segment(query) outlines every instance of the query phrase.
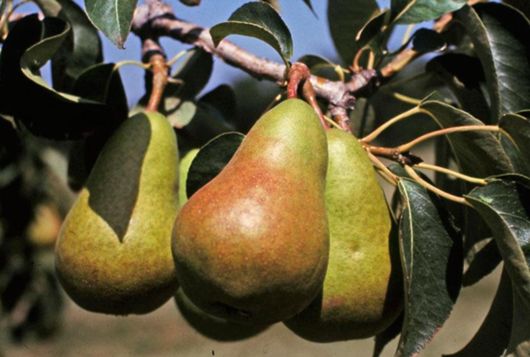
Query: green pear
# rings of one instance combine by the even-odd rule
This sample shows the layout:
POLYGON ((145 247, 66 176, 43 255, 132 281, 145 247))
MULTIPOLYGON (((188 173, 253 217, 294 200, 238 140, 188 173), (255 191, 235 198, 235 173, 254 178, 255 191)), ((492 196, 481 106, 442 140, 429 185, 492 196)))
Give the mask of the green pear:
POLYGON ((197 307, 185 294, 180 287, 175 296, 177 306, 184 319, 197 331, 204 336, 217 341, 233 341, 242 340, 256 335, 264 331, 269 325, 259 325, 251 326, 229 321, 225 319, 219 318, 206 313, 197 307))
POLYGON ((175 222, 172 246, 180 285, 192 302, 207 313, 232 321, 256 324, 272 323, 291 317, 307 306, 320 290, 324 279, 329 251, 329 242, 324 194, 327 163, 327 149, 325 133, 313 109, 306 103, 297 99, 290 99, 279 104, 261 117, 251 129, 230 161, 217 176, 196 192, 182 208, 175 222))
POLYGON ((77 199, 63 223, 56 246, 56 268, 60 282, 70 297, 82 307, 90 311, 121 315, 147 313, 158 307, 172 297, 178 285, 171 250, 171 231, 178 209, 178 154, 175 133, 165 117, 157 113, 150 112, 136 114, 125 121, 106 143, 77 199))
POLYGON ((326 183, 326 204, 328 215, 330 235, 330 253, 327 273, 322 291, 306 310, 284 323, 292 330, 299 335, 311 341, 326 342, 373 336, 387 327, 399 315, 401 308, 401 290, 399 260, 395 261, 394 249, 398 241, 390 242, 392 221, 383 193, 378 183, 371 163, 361 144, 351 134, 335 129, 327 130, 329 160, 326 183))
POLYGON ((179 203, 181 207, 187 202, 188 198, 186 187, 186 182, 189 170, 194 159, 198 153, 200 149, 194 148, 186 153, 180 161, 179 170, 179 203))

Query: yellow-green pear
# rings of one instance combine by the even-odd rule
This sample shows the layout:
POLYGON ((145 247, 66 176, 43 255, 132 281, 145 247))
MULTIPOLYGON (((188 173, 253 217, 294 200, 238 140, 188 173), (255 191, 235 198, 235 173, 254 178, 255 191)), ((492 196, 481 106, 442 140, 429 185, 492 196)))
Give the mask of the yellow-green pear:
POLYGON ((180 287, 175 296, 175 301, 180 312, 186 321, 198 332, 204 336, 217 341, 234 341, 246 339, 256 335, 264 331, 269 325, 247 325, 229 321, 225 319, 210 315, 197 307, 185 294, 180 287))
POLYGON ((194 159, 199 152, 199 148, 194 148, 186 153, 180 161, 179 170, 179 203, 181 207, 185 204, 188 199, 186 188, 186 182, 189 170, 194 159))
POLYGON ((67 216, 61 230, 56 246, 56 268, 60 282, 70 297, 82 307, 90 311, 121 315, 147 313, 158 307, 172 297, 178 287, 170 246, 172 226, 178 210, 178 154, 175 133, 165 117, 158 113, 147 112, 137 114, 124 121, 104 146, 90 174, 86 184, 67 216))
POLYGON ((324 193, 327 164, 327 151, 326 136, 317 116, 308 104, 298 99, 289 99, 279 104, 261 117, 251 129, 232 158, 219 174, 194 194, 182 208, 175 223, 172 247, 180 286, 193 303, 207 313, 232 321, 256 324, 272 323, 291 317, 306 307, 314 298, 322 286, 328 259, 329 245, 324 193))
POLYGON ((365 151, 355 137, 348 133, 335 129, 327 130, 329 160, 326 183, 326 202, 330 233, 330 254, 327 273, 321 293, 304 312, 285 322, 289 328, 302 337, 312 341, 325 342, 370 337, 386 328, 399 315, 401 308, 401 289, 399 259, 395 263, 392 244, 396 247, 397 241, 390 242, 391 217, 382 191, 377 181, 374 169, 365 151))

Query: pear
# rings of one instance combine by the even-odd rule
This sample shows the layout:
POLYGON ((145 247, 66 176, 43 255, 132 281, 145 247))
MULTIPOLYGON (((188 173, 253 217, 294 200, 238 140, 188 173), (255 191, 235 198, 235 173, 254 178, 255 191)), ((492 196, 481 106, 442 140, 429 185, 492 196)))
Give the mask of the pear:
POLYGON ((224 319, 216 317, 206 313, 197 307, 185 294, 180 287, 175 296, 177 306, 184 319, 197 331, 202 335, 211 339, 219 341, 234 341, 246 339, 256 335, 264 331, 269 325, 259 325, 251 326, 228 321, 224 319))
POLYGON ((326 183, 326 204, 328 215, 330 235, 330 253, 327 273, 322 291, 306 310, 284 323, 293 331, 306 339, 317 342, 326 342, 370 337, 385 329, 399 315, 401 308, 401 290, 399 260, 394 254, 397 241, 390 241, 392 221, 383 193, 378 183, 369 158, 359 142, 351 134, 335 129, 327 130, 329 160, 326 183))
POLYGON ((184 156, 180 161, 179 168, 179 203, 181 207, 187 202, 188 198, 186 187, 186 182, 189 170, 194 159, 198 153, 200 149, 194 148, 187 152, 184 156))
POLYGON ((165 117, 157 113, 150 112, 137 114, 124 121, 104 146, 83 188, 63 224, 56 245, 56 268, 60 282, 70 297, 80 306, 91 311, 118 315, 147 313, 155 309, 172 297, 177 287, 176 275, 171 252, 171 235, 173 223, 178 211, 178 154, 175 133, 165 117))
POLYGON ((175 222, 172 246, 179 282, 184 292, 194 304, 207 313, 232 321, 253 324, 265 324, 280 321, 293 316, 307 306, 320 290, 325 274, 329 249, 329 242, 324 194, 327 163, 327 149, 325 133, 313 109, 306 103, 297 99, 289 99, 279 104, 261 117, 251 129, 232 158, 219 174, 195 193, 182 208, 175 222))

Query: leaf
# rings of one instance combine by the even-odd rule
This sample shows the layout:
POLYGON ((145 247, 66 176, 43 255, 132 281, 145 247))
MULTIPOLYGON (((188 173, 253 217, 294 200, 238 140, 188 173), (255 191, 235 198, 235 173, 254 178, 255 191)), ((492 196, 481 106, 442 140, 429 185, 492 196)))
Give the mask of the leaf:
POLYGON ((470 264, 463 276, 463 286, 469 286, 474 284, 493 271, 498 265, 502 259, 497 248, 496 243, 493 239, 489 239, 485 245, 482 241, 476 244, 484 245, 484 246, 474 254, 470 264))
POLYGON ((301 62, 307 65, 310 70, 312 74, 329 79, 330 80, 337 81, 342 79, 340 72, 342 72, 342 68, 327 59, 320 56, 314 55, 304 55, 297 60, 297 62, 301 62))
POLYGON ((196 104, 191 101, 181 101, 176 98, 166 98, 165 102, 166 108, 163 112, 167 112, 166 116, 172 126, 177 129, 181 129, 182 128, 189 124, 195 115, 197 108, 196 104), (171 103, 173 99, 176 102, 175 109, 170 109, 168 112, 167 108, 172 108, 171 103))
POLYGON ((303 0, 307 7, 316 15, 314 11, 314 9, 312 5, 311 0, 303 0))
POLYGON ((507 153, 512 153, 511 157, 510 157, 517 172, 528 175, 530 175, 530 120, 521 115, 511 113, 503 116, 499 121, 499 125, 503 130, 509 134, 511 140, 506 139, 503 144, 507 153))
MULTIPOLYGON (((446 136, 449 142, 456 160, 462 172, 473 176, 482 177, 486 177, 497 174, 513 171, 513 168, 499 141, 493 132, 481 131, 472 131, 468 132, 454 133, 446 136)), ((441 102, 428 100, 420 103, 420 108, 429 114, 437 123, 442 128, 446 128, 465 125, 476 125, 481 126, 483 123, 469 114, 461 110, 441 102)))
POLYGON ((103 58, 102 51, 102 45, 97 31, 89 20, 85 12, 73 0, 36 0, 37 3, 46 16, 55 16, 60 18, 69 23, 72 29, 70 33, 63 44, 55 54, 52 59, 52 77, 54 88, 58 90, 66 91, 71 90, 74 81, 81 72, 92 65, 102 62, 103 58))
POLYGON ((138 0, 85 0, 85 8, 89 18, 96 27, 101 31, 119 48, 124 48, 124 44, 126 40, 130 30, 133 14, 138 0))
MULTIPOLYGON (((499 180, 493 180, 486 185, 475 189, 465 196, 468 201, 484 219, 490 228, 496 241, 506 269, 511 279, 515 292, 525 299, 530 314, 530 183, 530 179, 518 179, 517 181, 499 180)), ((526 316, 530 321, 530 315, 526 316)))
POLYGON ((379 7, 375 0, 363 0, 359 1, 339 0, 329 0, 327 8, 328 25, 334 45, 344 63, 351 64, 354 57, 357 52, 363 45, 356 42, 357 33, 361 30, 367 21, 378 11, 379 7))
POLYGON ((379 333, 375 336, 374 350, 372 356, 375 357, 379 357, 383 351, 386 345, 400 334, 403 325, 404 315, 402 312, 395 321, 387 328, 383 331, 379 333))
POLYGON ((451 311, 459 291, 462 265, 461 254, 461 241, 448 220, 448 214, 442 208, 437 198, 430 195, 423 187, 411 180, 404 178, 399 180, 398 186, 403 208, 399 223, 400 235, 400 246, 404 275, 405 297, 405 314, 403 328, 396 356, 412 356, 418 353, 441 327, 448 317, 451 311))
POLYGON ((495 297, 485 318, 477 332, 464 348, 453 354, 444 356, 449 357, 473 357, 477 356, 486 357, 497 357, 503 355, 509 343, 513 312, 512 291, 510 280, 504 269, 500 281, 495 297))
POLYGON ((251 2, 242 6, 233 13, 227 21, 216 25, 210 29, 210 33, 216 46, 227 36, 235 34, 257 38, 265 42, 274 48, 282 58, 285 63, 288 64, 293 52, 293 47, 291 35, 287 27, 277 12, 269 5, 263 2, 251 2))
POLYGON ((434 73, 447 84, 455 96, 459 103, 461 108, 487 124, 491 123, 490 118, 489 105, 486 100, 480 86, 485 79, 481 64, 478 58, 458 53, 447 53, 436 57, 429 61, 426 66, 426 71, 434 73))
POLYGON ((202 0, 180 0, 180 2, 188 6, 196 6, 200 5, 200 1, 202 0))
POLYGON ((459 11, 455 13, 454 17, 465 29, 471 39, 476 52, 483 66, 491 105, 491 122, 496 122, 504 114, 530 108, 530 67, 528 54, 529 48, 530 28, 528 20, 517 10, 498 3, 487 3, 485 4, 478 4, 473 7, 466 6, 459 11))
POLYGON ((46 84, 42 78, 38 75, 39 69, 57 50, 68 33, 68 27, 62 20, 55 18, 46 18, 43 22, 39 21, 36 15, 29 15, 18 21, 11 31, 4 44, 0 57, 0 92, 4 94, 0 106, 0 111, 15 117, 16 121, 25 125, 33 134, 53 139, 70 139, 79 138, 90 134, 106 123, 113 114, 106 105, 69 94, 55 91, 46 84))
POLYGON ((526 0, 503 0, 503 2, 517 9, 523 13, 524 13, 527 18, 530 18, 530 3, 526 0))
POLYGON ((216 176, 226 165, 232 157, 244 138, 243 134, 235 132, 229 132, 218 136, 210 141, 199 150, 189 169, 186 184, 186 191, 189 198, 203 186, 216 176))
POLYGON ((444 38, 437 32, 433 30, 423 28, 419 28, 413 35, 411 39, 412 44, 412 48, 417 52, 424 53, 438 51, 444 49, 447 45, 444 38))
MULTIPOLYGON (((211 76, 213 69, 213 59, 211 54, 199 48, 194 48, 187 56, 180 66, 176 70, 174 74, 172 74, 172 78, 183 82, 183 84, 181 85, 169 83, 165 92, 167 96, 176 96, 185 99, 193 99, 207 84, 211 76)), ((145 82, 150 85, 152 81, 149 80, 145 82)), ((149 93, 150 89, 148 88, 146 92, 149 93)))
POLYGON ((430 0, 391 0, 391 6, 392 16, 395 22, 405 24, 419 23, 425 21, 432 20, 446 13, 454 11, 459 9, 466 4, 466 0, 438 0, 434 1, 430 0))

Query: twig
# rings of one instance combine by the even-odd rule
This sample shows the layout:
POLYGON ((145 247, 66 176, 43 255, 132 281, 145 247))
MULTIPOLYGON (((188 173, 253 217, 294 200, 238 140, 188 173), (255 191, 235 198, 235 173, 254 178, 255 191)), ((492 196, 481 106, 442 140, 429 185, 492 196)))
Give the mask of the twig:
MULTIPOLYGON (((137 7, 133 21, 133 31, 140 36, 147 32, 158 37, 167 36, 182 42, 194 45, 220 58, 229 64, 243 70, 251 75, 260 79, 266 79, 282 84, 285 80, 286 65, 256 56, 228 41, 224 40, 216 47, 213 42, 208 29, 176 18, 170 6, 157 2, 143 5, 137 7)), ((354 109, 356 92, 364 88, 372 82, 378 80, 376 70, 364 70, 357 74, 354 74, 348 82, 332 81, 312 74, 309 79, 317 95, 334 105, 349 110, 354 109)))

